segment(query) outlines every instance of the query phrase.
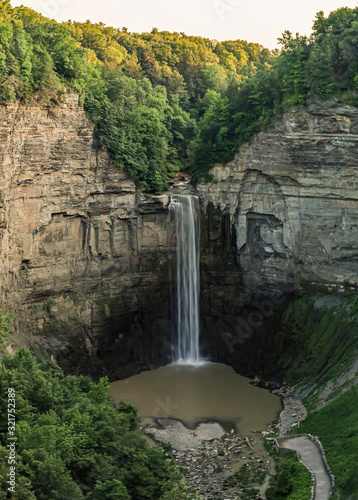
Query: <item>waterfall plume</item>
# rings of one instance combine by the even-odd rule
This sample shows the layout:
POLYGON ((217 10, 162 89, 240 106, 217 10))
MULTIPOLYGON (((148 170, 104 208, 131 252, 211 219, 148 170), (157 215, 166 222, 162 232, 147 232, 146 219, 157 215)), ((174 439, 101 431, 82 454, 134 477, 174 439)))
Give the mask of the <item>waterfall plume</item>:
POLYGON ((174 215, 176 238, 176 280, 175 325, 176 337, 174 343, 174 362, 196 364, 200 363, 199 340, 199 303, 200 285, 199 268, 200 246, 200 236, 199 197, 191 195, 173 195, 169 207, 170 212, 174 215))

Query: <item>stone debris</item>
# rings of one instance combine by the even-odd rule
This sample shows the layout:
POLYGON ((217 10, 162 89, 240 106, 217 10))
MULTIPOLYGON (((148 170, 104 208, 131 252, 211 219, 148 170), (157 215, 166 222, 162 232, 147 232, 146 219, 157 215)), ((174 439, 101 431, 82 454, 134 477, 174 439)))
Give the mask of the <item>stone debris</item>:
POLYGON ((217 422, 199 424, 195 430, 188 429, 179 421, 168 418, 157 419, 156 423, 150 420, 145 422, 143 426, 144 431, 155 441, 160 443, 171 444, 173 457, 181 470, 188 486, 194 489, 201 500, 234 500, 243 498, 258 499, 265 499, 265 492, 269 484, 270 479, 275 473, 275 465, 274 460, 265 448, 264 443, 274 441, 278 432, 280 437, 286 435, 289 430, 297 426, 307 416, 307 411, 300 399, 296 398, 289 387, 284 386, 272 391, 283 399, 283 408, 276 422, 270 425, 267 430, 254 432, 247 436, 238 434, 233 429, 227 433, 217 422), (238 478, 237 473, 246 465, 252 478, 261 477, 261 481, 244 484, 238 478), (253 495, 243 496, 248 489, 257 490, 253 495))
POLYGON ((290 388, 285 386, 277 390, 271 391, 278 395, 282 398, 283 405, 284 407, 280 414, 279 418, 279 422, 277 426, 279 429, 279 436, 281 437, 286 435, 291 428, 298 427, 300 422, 305 419, 307 415, 307 411, 301 400, 295 397, 290 388))
POLYGON ((195 430, 191 430, 187 428, 178 420, 167 418, 159 418, 155 421, 160 425, 160 428, 150 426, 145 428, 145 432, 153 439, 159 442, 172 445, 177 450, 185 451, 183 450, 197 449, 203 441, 208 441, 220 438, 226 434, 224 430, 217 422, 199 424, 195 430))
POLYGON ((258 496, 254 495, 251 499, 264 498, 264 491, 267 486, 269 479, 274 472, 274 461, 265 449, 264 444, 264 438, 260 432, 253 433, 248 436, 240 435, 233 431, 227 432, 217 423, 200 424, 195 430, 188 429, 179 421, 172 419, 157 419, 160 429, 154 424, 146 424, 143 428, 146 434, 159 443, 169 443, 173 445, 172 454, 175 461, 182 471, 187 485, 195 489, 199 498, 203 500, 210 500, 219 499, 234 500, 242 498, 243 489, 254 488, 259 491, 258 496), (254 470, 262 475, 265 479, 262 484, 254 483, 242 486, 237 479, 233 481, 233 476, 244 464, 249 464, 250 469, 254 470))

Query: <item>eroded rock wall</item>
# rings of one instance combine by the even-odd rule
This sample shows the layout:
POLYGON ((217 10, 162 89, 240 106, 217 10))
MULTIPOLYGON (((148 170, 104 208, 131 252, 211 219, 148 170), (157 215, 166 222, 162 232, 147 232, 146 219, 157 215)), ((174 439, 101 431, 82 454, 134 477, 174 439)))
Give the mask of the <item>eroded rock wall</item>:
POLYGON ((172 234, 168 227, 167 207, 169 200, 167 196, 156 197, 143 194, 136 189, 132 180, 120 169, 111 162, 107 153, 94 148, 93 126, 78 103, 77 96, 69 96, 64 105, 54 108, 11 105, 0 107, 0 159, 1 177, 0 200, 0 290, 2 307, 17 312, 16 329, 18 342, 38 345, 52 353, 66 368, 97 372, 108 369, 112 376, 121 375, 152 363, 163 363, 169 353, 169 285, 168 258, 172 234))
POLYGON ((303 110, 295 110, 287 114, 271 129, 254 137, 253 142, 242 147, 232 163, 214 168, 213 173, 218 183, 202 184, 198 189, 205 205, 210 203, 224 213, 228 213, 235 232, 234 245, 243 283, 248 287, 259 286, 292 289, 300 282, 321 283, 336 285, 358 285, 358 109, 335 101, 325 103, 312 102, 303 110))
MULTIPOLYGON (((110 160, 107 153, 96 148, 91 124, 75 96, 68 96, 66 103, 56 108, 11 105, 0 107, 0 156, 1 160, 0 209, 0 297, 2 306, 17 313, 16 326, 17 341, 47 350, 68 370, 99 374, 107 371, 113 379, 140 369, 165 363, 170 357, 171 331, 170 323, 169 270, 174 241, 173 225, 168 216, 169 193, 159 196, 146 195, 135 188, 133 181, 110 160)), ((282 312, 288 305, 293 294, 304 286, 324 285, 328 289, 355 287, 358 281, 358 166, 358 110, 334 101, 326 104, 311 102, 307 108, 287 113, 271 130, 257 135, 250 144, 243 146, 232 163, 213 169, 217 182, 197 186, 202 203, 201 248, 201 325, 203 353, 213 359, 229 362, 242 372, 254 374, 267 371, 267 352, 282 344, 282 336, 278 328, 282 312)), ((179 191, 190 192, 186 181, 176 187, 179 191)))
POLYGON ((358 287, 358 109, 335 101, 323 103, 313 101, 304 109, 289 112, 269 130, 255 136, 250 144, 244 145, 229 164, 216 166, 212 172, 217 182, 198 185, 198 191, 202 200, 206 224, 215 228, 206 232, 208 241, 202 256, 202 319, 204 336, 208 351, 215 352, 217 359, 228 361, 242 371, 253 374, 270 370, 268 360, 278 345, 285 341, 280 332, 281 315, 295 293, 323 288, 328 291, 358 287), (227 235, 225 245, 217 244, 227 235), (218 246, 222 257, 218 259, 218 246))

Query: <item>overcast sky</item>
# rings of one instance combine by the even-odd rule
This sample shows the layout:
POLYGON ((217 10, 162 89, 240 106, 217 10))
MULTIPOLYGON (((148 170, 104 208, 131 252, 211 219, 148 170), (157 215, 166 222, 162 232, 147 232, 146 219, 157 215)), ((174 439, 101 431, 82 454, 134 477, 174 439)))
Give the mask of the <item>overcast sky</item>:
POLYGON ((121 28, 128 27, 129 31, 144 32, 156 27, 160 30, 183 32, 189 35, 198 35, 221 41, 231 39, 242 39, 252 42, 258 42, 271 49, 277 46, 277 38, 285 30, 309 35, 316 12, 322 10, 327 14, 331 11, 343 6, 356 7, 358 1, 346 0, 184 0, 28 0, 22 1, 11 0, 13 6, 23 4, 59 21, 75 20, 80 21, 90 20, 94 22, 102 21, 107 25, 121 28))

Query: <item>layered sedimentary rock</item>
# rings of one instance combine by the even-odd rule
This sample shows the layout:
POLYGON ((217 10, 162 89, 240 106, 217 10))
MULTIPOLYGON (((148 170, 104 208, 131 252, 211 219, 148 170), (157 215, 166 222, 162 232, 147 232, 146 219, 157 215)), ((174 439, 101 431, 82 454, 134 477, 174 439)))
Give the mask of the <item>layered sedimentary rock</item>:
POLYGON ((324 103, 312 101, 304 110, 294 110, 288 113, 269 130, 255 136, 251 144, 243 146, 232 162, 224 166, 218 166, 212 171, 218 182, 199 186, 199 191, 204 202, 228 214, 235 234, 233 241, 243 283, 248 286, 261 286, 291 289, 301 281, 318 282, 340 286, 345 284, 358 285, 358 109, 335 101, 324 103))
POLYGON ((242 370, 264 370, 268 352, 273 351, 281 340, 278 328, 281 313, 290 302, 292 294, 298 290, 323 288, 331 290, 357 287, 358 280, 358 109, 335 101, 324 103, 312 101, 306 108, 289 112, 269 130, 255 136, 250 144, 244 145, 229 164, 216 166, 212 172, 217 182, 197 186, 206 216, 206 248, 203 252, 202 277, 202 317, 204 341, 208 352, 216 352, 217 358, 229 361, 242 370), (227 272, 223 261, 227 261, 227 272))
POLYGON ((93 126, 78 103, 77 96, 68 96, 65 104, 55 108, 35 107, 12 105, 0 107, 1 206, 0 211, 1 278, 0 285, 2 307, 17 312, 16 329, 19 341, 39 345, 53 354, 64 366, 92 371, 108 369, 113 373, 124 374, 128 365, 133 372, 136 365, 144 366, 150 362, 159 363, 166 359, 170 333, 168 304, 169 284, 168 260, 170 253, 167 206, 169 201, 168 196, 154 197, 137 191, 132 180, 119 168, 111 162, 106 151, 99 151, 94 147, 93 126))
MULTIPOLYGON (((173 253, 174 227, 168 216, 169 193, 159 196, 147 195, 136 189, 132 180, 117 166, 112 163, 106 151, 96 148, 91 124, 75 96, 68 96, 64 105, 54 108, 12 105, 0 107, 0 257, 0 306, 16 312, 16 334, 19 343, 36 344, 59 360, 66 369, 121 376, 141 368, 165 363, 170 357, 171 338, 169 264, 173 253)), ((333 101, 326 104, 312 102, 303 110, 289 112, 269 130, 254 137, 251 144, 243 146, 232 163, 213 169, 217 182, 199 185, 197 189, 202 202, 201 249, 201 344, 204 353, 214 359, 229 361, 243 372, 264 371, 268 353, 281 338, 277 329, 282 311, 289 304, 292 293, 303 286, 324 285, 328 288, 356 287, 358 279, 358 109, 333 101)), ((188 191, 186 182, 176 187, 179 192, 188 191)))

